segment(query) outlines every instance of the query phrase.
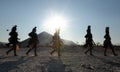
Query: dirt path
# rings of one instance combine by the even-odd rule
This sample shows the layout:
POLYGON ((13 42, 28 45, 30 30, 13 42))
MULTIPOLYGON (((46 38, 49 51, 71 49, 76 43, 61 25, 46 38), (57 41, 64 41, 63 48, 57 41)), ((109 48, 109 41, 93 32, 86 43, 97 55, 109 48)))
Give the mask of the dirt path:
MULTIPOLYGON (((33 54, 33 52, 30 53, 30 56, 24 56, 25 53, 27 49, 22 49, 18 52, 19 56, 11 56, 14 54, 10 53, 9 56, 4 56, 6 49, 0 49, 0 72, 120 72, 120 56, 112 56, 112 54, 111 54, 108 56, 107 57, 102 55, 101 51, 98 49, 97 48, 98 52, 94 52, 97 55, 93 56, 85 55, 83 52, 84 50, 80 48, 74 49, 67 49, 67 52, 66 50, 62 50, 62 54, 61 58, 57 57, 56 52, 52 57, 49 53, 51 50, 47 48, 45 49, 38 49, 38 55, 40 56, 32 56, 33 54)), ((110 53, 109 51, 108 54, 110 53)), ((96 49, 94 50, 96 51, 96 49)))

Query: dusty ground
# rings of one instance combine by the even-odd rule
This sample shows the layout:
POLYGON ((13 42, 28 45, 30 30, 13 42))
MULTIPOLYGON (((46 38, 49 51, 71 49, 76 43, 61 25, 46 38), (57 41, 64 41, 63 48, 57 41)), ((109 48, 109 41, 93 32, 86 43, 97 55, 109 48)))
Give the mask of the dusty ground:
POLYGON ((59 56, 58 58, 55 52, 52 56, 49 54, 51 50, 50 48, 38 48, 37 50, 38 56, 33 56, 33 52, 30 53, 29 56, 25 56, 25 52, 29 49, 26 48, 26 49, 21 48, 18 52, 17 50, 19 56, 14 57, 12 52, 7 56, 6 57, 5 52, 9 49, 7 48, 5 49, 1 48, 0 51, 0 72, 120 72, 120 56, 120 52, 119 48, 116 48, 116 51, 119 55, 119 56, 113 56, 111 50, 108 50, 108 56, 103 56, 103 51, 104 49, 100 47, 95 47, 93 51, 94 55, 95 56, 90 56, 88 52, 88 55, 85 55, 84 52, 87 49, 80 47, 68 47, 66 48, 61 50, 61 55, 62 55, 59 59, 59 56))

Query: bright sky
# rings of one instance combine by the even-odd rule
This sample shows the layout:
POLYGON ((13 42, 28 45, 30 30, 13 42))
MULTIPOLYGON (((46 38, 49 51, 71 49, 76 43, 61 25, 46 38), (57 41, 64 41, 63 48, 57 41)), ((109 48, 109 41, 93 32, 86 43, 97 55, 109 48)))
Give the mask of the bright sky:
MULTIPOLYGON (((110 27, 110 33, 112 40, 113 44, 120 44, 120 31, 119 33, 120 25, 120 0, 0 0, 0 41, 4 42, 8 42, 7 41, 9 37, 9 30, 7 33, 6 29, 11 29, 12 26, 17 25, 18 25, 18 30, 19 37, 21 40, 21 41, 27 38, 28 38, 28 33, 31 32, 32 28, 36 26, 37 26, 37 33, 39 33, 45 31, 51 34, 53 34, 54 31, 50 31, 50 29, 44 27, 45 24, 43 23, 49 23, 49 18, 50 20, 53 13, 53 17, 55 13, 56 15, 64 19, 57 23, 63 23, 63 21, 66 21, 65 26, 65 27, 61 29, 61 33, 60 36, 64 39, 71 40, 75 42, 79 42, 81 44, 86 41, 84 37, 86 33, 86 29, 88 25, 91 25, 92 32, 94 41, 103 43, 105 31, 105 27, 108 26, 110 27)), ((53 24, 52 26, 54 26, 53 24)))

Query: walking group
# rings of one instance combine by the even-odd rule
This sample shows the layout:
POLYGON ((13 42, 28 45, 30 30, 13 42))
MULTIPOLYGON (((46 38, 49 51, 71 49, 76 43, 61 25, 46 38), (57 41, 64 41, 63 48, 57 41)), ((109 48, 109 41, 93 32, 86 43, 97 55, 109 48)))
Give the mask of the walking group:
MULTIPOLYGON (((14 56, 17 56, 16 50, 19 45, 19 43, 18 39, 19 41, 18 34, 16 31, 17 29, 17 25, 16 25, 14 26, 13 26, 10 33, 9 32, 10 38, 8 39, 9 43, 5 45, 9 46, 8 47, 12 45, 12 48, 7 51, 6 54, 8 55, 10 51, 11 53, 12 49, 14 52, 14 56)), ((36 27, 34 27, 32 31, 33 32, 31 32, 28 34, 30 38, 28 43, 27 47, 29 47, 29 49, 26 53, 27 56, 31 50, 34 49, 34 53, 36 53, 33 55, 37 56, 36 50, 37 46, 37 44, 39 41, 38 42, 38 37, 36 33, 36 27)))
MULTIPOLYGON (((17 30, 17 25, 16 25, 14 26, 13 26, 10 33, 9 32, 10 38, 8 39, 9 43, 5 45, 7 45, 7 47, 11 47, 6 53, 7 56, 9 53, 9 52, 14 51, 14 56, 17 56, 16 50, 18 46, 19 48, 19 43, 18 39, 19 41, 17 30)), ((35 27, 31 30, 33 31, 29 33, 28 36, 30 37, 28 43, 28 45, 26 47, 30 48, 29 49, 26 53, 27 57, 28 56, 30 51, 34 49, 34 55, 37 56, 37 51, 36 53, 37 49, 37 44, 39 43, 38 36, 36 32, 36 28, 38 27, 35 27)), ((53 49, 50 53, 51 55, 55 52, 57 52, 59 57, 60 55, 60 48, 63 43, 62 42, 59 35, 60 31, 60 29, 56 29, 53 37, 52 38, 52 45, 53 43, 52 48, 53 49)))
MULTIPOLYGON (((112 51, 114 56, 117 56, 119 54, 116 54, 113 46, 111 42, 111 38, 109 32, 109 27, 106 27, 105 30, 105 36, 104 37, 105 39, 103 43, 103 48, 105 49, 104 52, 104 56, 107 56, 106 51, 107 53, 107 48, 110 47, 112 51)), ((89 51, 91 56, 92 54, 93 56, 92 49, 93 51, 93 46, 95 43, 92 37, 91 28, 91 26, 89 25, 86 31, 87 32, 86 36, 85 34, 86 42, 84 46, 85 47, 89 47, 89 49, 85 51, 85 53, 86 55, 89 51)))
MULTIPOLYGON (((13 26, 10 33, 9 32, 10 38, 8 39, 9 43, 5 45, 9 46, 8 47, 12 46, 11 47, 6 53, 8 56, 9 52, 14 51, 14 56, 17 56, 16 50, 19 45, 19 41, 17 40, 19 40, 17 30, 17 25, 16 25, 14 26, 13 26)), ((30 37, 29 40, 27 47, 29 47, 29 49, 26 53, 27 57, 28 56, 30 51, 34 49, 34 55, 37 56, 37 51, 36 53, 37 49, 37 44, 39 43, 38 36, 36 32, 36 28, 38 27, 35 27, 31 30, 33 31, 29 33, 28 36, 30 37)), ((58 52, 57 53, 59 57, 61 56, 60 51, 60 49, 63 44, 62 40, 61 40, 59 35, 60 33, 60 28, 59 28, 57 29, 56 29, 54 34, 52 38, 52 49, 54 49, 50 52, 51 56, 54 52, 58 52)), ((92 36, 91 30, 91 26, 90 25, 87 27, 87 31, 86 29, 87 34, 85 36, 86 39, 84 47, 88 47, 88 51, 87 49, 85 52, 86 55, 89 51, 91 56, 92 55, 93 55, 92 49, 93 51, 93 46, 95 43, 92 36)), ((111 38, 109 32, 109 27, 106 27, 105 32, 105 37, 104 35, 105 40, 104 41, 103 46, 105 50, 104 51, 104 56, 107 56, 106 51, 107 53, 107 48, 110 47, 115 57, 116 56, 118 55, 116 54, 113 46, 111 42, 111 38)))

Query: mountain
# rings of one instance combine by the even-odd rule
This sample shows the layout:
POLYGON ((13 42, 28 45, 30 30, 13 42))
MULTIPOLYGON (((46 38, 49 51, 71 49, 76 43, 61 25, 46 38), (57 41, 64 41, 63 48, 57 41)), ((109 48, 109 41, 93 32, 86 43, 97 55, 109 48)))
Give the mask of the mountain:
MULTIPOLYGON (((39 43, 38 46, 51 46, 52 44, 52 39, 53 35, 50 34, 44 31, 45 32, 40 32, 42 33, 38 34, 39 43)), ((61 40, 63 41, 64 45, 77 45, 73 42, 68 40, 62 39, 61 40)), ((25 40, 20 43, 20 46, 24 47, 27 46, 29 39, 29 38, 25 40)))

